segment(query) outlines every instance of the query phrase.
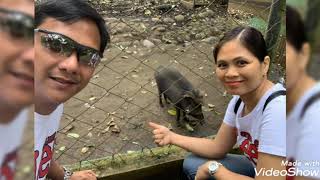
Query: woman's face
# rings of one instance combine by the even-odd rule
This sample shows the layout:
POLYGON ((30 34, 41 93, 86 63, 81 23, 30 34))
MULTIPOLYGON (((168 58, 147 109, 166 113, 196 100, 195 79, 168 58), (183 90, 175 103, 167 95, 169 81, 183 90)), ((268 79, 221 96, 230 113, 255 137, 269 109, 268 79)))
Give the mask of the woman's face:
POLYGON ((220 50, 217 56, 216 71, 217 76, 224 86, 226 90, 229 94, 236 95, 243 95, 253 91, 259 87, 262 82, 266 77, 269 65, 269 57, 266 57, 264 62, 260 63, 257 57, 256 57, 249 51, 244 47, 238 39, 236 39, 228 42, 223 45, 220 50))
POLYGON ((289 89, 293 88, 297 84, 298 80, 305 72, 306 65, 309 58, 308 52, 302 52, 304 51, 303 49, 307 48, 309 48, 304 45, 303 48, 301 51, 297 51, 289 42, 286 42, 286 78, 287 76, 286 84, 286 88, 289 89))

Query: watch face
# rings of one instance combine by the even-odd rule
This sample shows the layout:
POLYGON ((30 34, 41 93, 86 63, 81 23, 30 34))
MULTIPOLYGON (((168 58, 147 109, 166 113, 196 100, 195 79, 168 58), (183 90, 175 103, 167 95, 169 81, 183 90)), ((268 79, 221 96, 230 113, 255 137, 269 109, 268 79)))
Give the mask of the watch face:
POLYGON ((214 161, 210 163, 209 168, 210 174, 215 173, 215 172, 218 168, 219 166, 217 162, 214 161))

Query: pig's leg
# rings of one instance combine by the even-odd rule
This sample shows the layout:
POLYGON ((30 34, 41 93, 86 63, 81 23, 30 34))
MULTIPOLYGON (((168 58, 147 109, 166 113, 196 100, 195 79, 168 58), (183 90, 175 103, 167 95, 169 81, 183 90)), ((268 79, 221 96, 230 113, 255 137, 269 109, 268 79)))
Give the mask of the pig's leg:
POLYGON ((164 99, 167 105, 168 104, 169 104, 167 96, 164 94, 164 99))
POLYGON ((176 107, 175 110, 176 108, 176 115, 177 117, 176 116, 177 126, 180 127, 181 126, 180 119, 180 109, 176 107))
POLYGON ((182 111, 182 118, 185 122, 189 122, 186 116, 186 115, 185 111, 182 111))
POLYGON ((165 106, 163 106, 162 97, 162 93, 159 93, 159 103, 162 108, 165 106))

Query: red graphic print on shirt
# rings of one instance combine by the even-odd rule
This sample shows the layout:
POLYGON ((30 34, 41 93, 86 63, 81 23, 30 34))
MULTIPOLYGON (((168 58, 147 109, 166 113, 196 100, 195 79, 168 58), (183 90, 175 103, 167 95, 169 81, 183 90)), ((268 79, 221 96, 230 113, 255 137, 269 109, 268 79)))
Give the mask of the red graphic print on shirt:
POLYGON ((13 180, 14 178, 15 169, 15 165, 17 160, 17 150, 14 151, 6 155, 2 164, 1 163, 0 175, 0 179, 3 180, 13 180))
POLYGON ((259 141, 257 140, 253 140, 250 134, 247 132, 242 131, 240 134, 241 136, 245 138, 245 140, 243 140, 240 146, 240 148, 244 153, 246 157, 256 165, 257 165, 258 155, 258 149, 259 141))
POLYGON ((55 133, 48 137, 47 137, 41 152, 42 152, 40 157, 40 155, 39 150, 35 150, 34 154, 35 164, 39 168, 35 168, 35 171, 39 170, 37 171, 39 172, 34 174, 37 174, 36 180, 40 179, 44 177, 48 174, 49 169, 51 160, 53 156, 54 141, 55 139, 56 131, 55 133), (38 158, 41 158, 39 164, 36 164, 38 158))

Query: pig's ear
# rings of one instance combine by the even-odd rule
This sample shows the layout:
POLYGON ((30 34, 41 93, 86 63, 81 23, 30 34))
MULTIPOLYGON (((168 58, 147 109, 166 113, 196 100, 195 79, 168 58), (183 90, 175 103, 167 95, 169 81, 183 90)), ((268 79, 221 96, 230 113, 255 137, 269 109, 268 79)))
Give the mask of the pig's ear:
POLYGON ((194 89, 196 97, 200 99, 202 99, 204 95, 204 92, 200 90, 196 89, 195 91, 194 89))
POLYGON ((195 92, 194 93, 196 98, 200 104, 203 104, 203 100, 204 92, 197 89, 193 91, 195 92))
POLYGON ((203 91, 199 91, 198 89, 196 90, 197 94, 196 92, 197 98, 198 96, 201 100, 203 98, 204 92, 203 91))

